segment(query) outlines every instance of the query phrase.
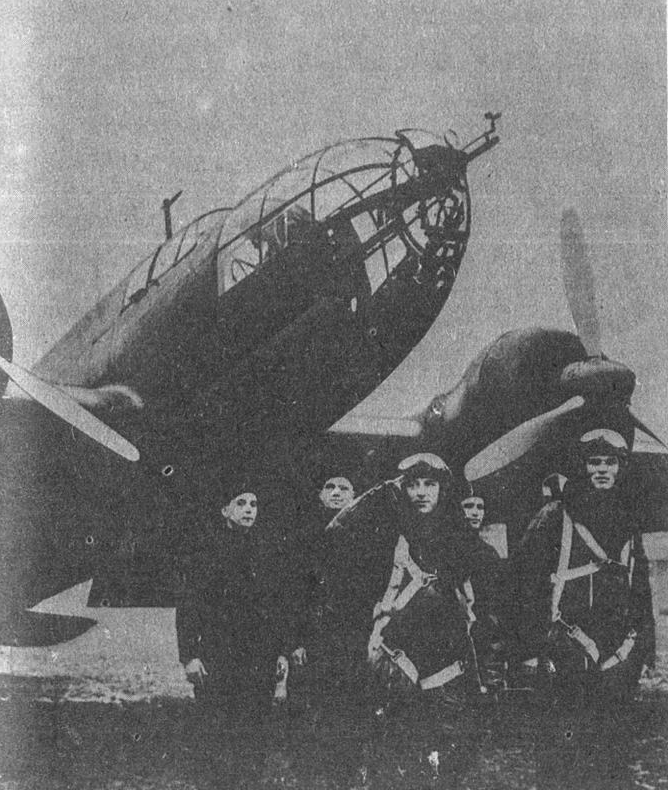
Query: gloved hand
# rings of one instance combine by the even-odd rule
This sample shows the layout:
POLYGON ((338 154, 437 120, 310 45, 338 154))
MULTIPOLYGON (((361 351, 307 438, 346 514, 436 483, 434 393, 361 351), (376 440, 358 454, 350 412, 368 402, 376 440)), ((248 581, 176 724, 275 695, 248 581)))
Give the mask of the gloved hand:
POLYGON ((203 663, 199 658, 192 658, 185 666, 185 671, 188 681, 195 685, 201 686, 204 682, 204 677, 208 675, 203 663))

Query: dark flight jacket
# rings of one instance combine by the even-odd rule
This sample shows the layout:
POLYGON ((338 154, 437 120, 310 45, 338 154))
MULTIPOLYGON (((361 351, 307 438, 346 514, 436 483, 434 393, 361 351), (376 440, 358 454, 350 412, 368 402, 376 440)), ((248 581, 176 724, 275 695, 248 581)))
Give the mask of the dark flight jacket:
POLYGON ((280 653, 293 649, 289 618, 283 616, 282 591, 285 560, 282 543, 262 525, 255 525, 247 535, 222 525, 206 530, 182 556, 182 586, 176 611, 176 627, 180 662, 185 665, 193 658, 201 659, 214 684, 224 675, 233 678, 246 678, 254 673, 270 678, 273 664, 280 653))

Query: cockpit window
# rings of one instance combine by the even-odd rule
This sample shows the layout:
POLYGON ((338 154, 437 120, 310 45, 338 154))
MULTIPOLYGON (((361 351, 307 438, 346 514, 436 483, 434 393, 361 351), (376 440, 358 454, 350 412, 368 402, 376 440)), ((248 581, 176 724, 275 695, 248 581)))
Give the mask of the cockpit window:
POLYGON ((171 239, 165 242, 161 247, 150 275, 150 282, 158 282, 165 273, 178 264, 191 254, 203 238, 207 236, 213 227, 220 225, 220 210, 204 215, 197 219, 181 230, 171 239))
POLYGON ((415 144, 443 147, 443 141, 421 130, 407 130, 406 134, 393 138, 370 138, 343 142, 321 150, 294 163, 246 198, 232 211, 219 240, 217 264, 219 294, 224 293, 241 280, 255 272, 279 250, 288 246, 291 234, 302 223, 318 223, 324 226, 336 246, 335 236, 347 225, 353 228, 361 244, 351 247, 347 230, 344 245, 351 255, 357 253, 365 263, 366 277, 373 292, 407 256, 420 255, 429 240, 423 229, 425 216, 439 211, 441 196, 434 198, 435 206, 427 205, 411 194, 409 183, 420 175, 414 158, 415 144), (407 190, 400 203, 410 208, 407 217, 395 206, 394 195, 403 188, 407 190))
POLYGON ((240 232, 236 240, 219 250, 217 267, 218 273, 219 293, 225 292, 252 273, 286 247, 294 240, 297 233, 311 222, 310 214, 305 208, 297 203, 288 204, 278 199, 265 198, 261 201, 259 219, 247 226, 249 215, 248 211, 241 211, 226 224, 225 235, 231 234, 238 228, 240 232))
POLYGON ((259 270, 302 234, 328 240, 332 260, 340 263, 340 272, 359 288, 372 293, 391 278, 396 268, 406 261, 405 273, 413 267, 418 278, 421 259, 428 248, 430 257, 438 256, 446 268, 459 259, 468 237, 470 214, 464 168, 459 171, 462 153, 431 133, 406 129, 393 138, 369 138, 346 141, 324 148, 295 162, 247 196, 232 209, 218 209, 193 221, 138 265, 128 278, 123 308, 139 301, 180 262, 189 259, 205 238, 213 243, 219 296, 259 270))
POLYGON ((215 230, 219 231, 225 216, 229 209, 221 208, 204 214, 176 233, 172 238, 167 240, 136 266, 132 271, 127 282, 122 310, 130 305, 138 302, 147 294, 150 285, 158 285, 161 279, 173 268, 191 255, 202 241, 215 230))

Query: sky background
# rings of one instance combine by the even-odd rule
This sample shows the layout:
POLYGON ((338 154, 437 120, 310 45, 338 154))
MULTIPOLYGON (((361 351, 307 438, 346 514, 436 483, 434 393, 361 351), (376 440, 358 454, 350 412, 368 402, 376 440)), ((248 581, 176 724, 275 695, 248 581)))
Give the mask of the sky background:
POLYGON ((605 352, 633 367, 639 380, 634 403, 639 414, 668 438, 668 336, 666 258, 666 36, 664 3, 651 0, 480 1, 468 0, 311 0, 202 2, 0 0, 1 135, 0 184, 0 287, 14 325, 16 362, 32 364, 70 325, 163 237, 162 198, 184 190, 172 213, 177 227, 210 208, 230 204, 292 160, 340 138, 392 133, 399 128, 455 129, 463 144, 483 130, 485 110, 502 111, 499 146, 472 164, 469 174, 473 205, 473 224, 468 251, 450 299, 433 329, 399 370, 357 410, 393 416, 411 414, 454 384, 473 354, 505 330, 535 324, 572 328, 560 281, 559 220, 565 206, 580 213, 596 274, 605 352))

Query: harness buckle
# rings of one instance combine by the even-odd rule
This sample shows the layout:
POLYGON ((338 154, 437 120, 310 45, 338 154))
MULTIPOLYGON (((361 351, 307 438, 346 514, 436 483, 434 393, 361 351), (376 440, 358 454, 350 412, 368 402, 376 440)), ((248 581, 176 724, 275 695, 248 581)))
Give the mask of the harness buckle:
POLYGON ((381 640, 379 646, 386 654, 391 661, 396 664, 405 655, 404 651, 398 648, 397 649, 393 649, 387 646, 384 641, 381 640))
POLYGON ((559 613, 558 620, 559 624, 563 625, 566 630, 567 635, 571 638, 577 639, 577 637, 583 634, 582 629, 578 625, 574 624, 569 624, 565 621, 563 619, 559 613))
POLYGON ((573 631, 577 626, 571 625, 569 624, 563 619, 561 611, 557 611, 557 612, 553 620, 553 622, 563 626, 566 630, 569 635, 571 635, 573 631))
POLYGON ((623 563, 619 561, 611 559, 612 558, 607 558, 606 560, 601 563, 603 564, 614 565, 623 568, 627 571, 627 566, 623 563))
POLYGON ((570 625, 565 622, 562 619, 561 623, 565 626, 567 633, 568 637, 573 637, 582 630, 576 625, 570 625))

